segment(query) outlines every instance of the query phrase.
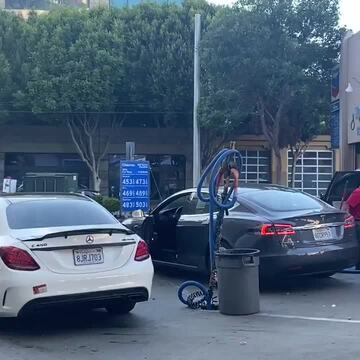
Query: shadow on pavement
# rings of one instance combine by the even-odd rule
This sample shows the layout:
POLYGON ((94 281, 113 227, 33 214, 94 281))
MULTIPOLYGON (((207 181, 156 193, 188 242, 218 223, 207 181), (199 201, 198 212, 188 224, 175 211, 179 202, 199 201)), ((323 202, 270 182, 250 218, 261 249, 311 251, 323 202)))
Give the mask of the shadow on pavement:
POLYGON ((50 336, 60 334, 75 334, 87 331, 103 329, 112 332, 116 330, 122 332, 133 329, 143 328, 147 320, 135 314, 121 315, 117 316, 108 314, 105 310, 100 309, 96 310, 76 310, 58 309, 58 310, 38 312, 18 319, 11 319, 4 318, 0 319, 0 336, 4 335, 29 336, 50 336))
POLYGON ((315 292, 332 289, 349 289, 354 285, 341 279, 335 277, 323 278, 319 278, 311 276, 305 276, 303 277, 286 278, 273 281, 263 281, 261 284, 261 292, 266 293, 272 293, 288 291, 295 292, 306 291, 311 292, 315 292))
MULTIPOLYGON (((353 285, 343 279, 340 279, 335 277, 321 278, 314 276, 297 276, 299 277, 282 278, 275 280, 265 279, 260 281, 260 289, 262 293, 272 293, 274 294, 286 291, 297 292, 301 292, 306 291, 313 292, 327 290, 335 288, 341 289, 350 289, 353 285)), ((170 278, 179 285, 184 281, 191 280, 195 280, 204 284, 208 284, 208 279, 205 275, 193 272, 175 269, 159 268, 156 271, 157 276, 161 278, 170 278)))
MULTIPOLYGON (((127 335, 134 332, 151 332, 158 326, 157 317, 142 316, 136 307, 132 314, 121 316, 109 315, 104 309, 92 310, 78 309, 55 310, 33 314, 23 319, 0 319, 0 337, 12 337, 35 337, 42 336, 49 337, 64 334, 71 336, 83 335, 95 333, 102 335, 127 335)), ((324 279, 313 277, 290 278, 274 281, 261 282, 261 294, 281 298, 285 293, 317 295, 332 290, 350 290, 358 285, 348 280, 343 275, 324 279)), ((199 274, 171 269, 157 269, 154 281, 154 296, 153 300, 158 305, 169 301, 176 302, 176 288, 185 280, 196 280, 206 284, 208 280, 206 276, 199 274)), ((157 306, 150 302, 148 307, 157 306)))

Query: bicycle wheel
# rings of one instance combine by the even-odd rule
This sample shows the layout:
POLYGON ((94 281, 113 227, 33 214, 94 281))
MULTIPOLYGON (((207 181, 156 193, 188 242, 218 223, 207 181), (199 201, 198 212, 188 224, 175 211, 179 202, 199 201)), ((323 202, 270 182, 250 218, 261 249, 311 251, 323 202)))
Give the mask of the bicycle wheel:
POLYGON ((180 286, 178 290, 178 298, 183 304, 188 306, 192 308, 198 308, 202 305, 208 301, 208 289, 202 284, 195 281, 187 281, 180 286))

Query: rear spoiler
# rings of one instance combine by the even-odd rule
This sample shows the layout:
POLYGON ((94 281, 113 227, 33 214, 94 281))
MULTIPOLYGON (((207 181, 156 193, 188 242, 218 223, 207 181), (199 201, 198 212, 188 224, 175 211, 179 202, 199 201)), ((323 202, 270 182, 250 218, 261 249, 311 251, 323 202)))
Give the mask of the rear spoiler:
POLYGON ((92 234, 109 234, 111 237, 113 233, 118 234, 134 235, 135 233, 132 231, 128 229, 114 228, 97 228, 93 229, 91 228, 87 228, 89 229, 70 230, 59 232, 48 233, 48 234, 42 236, 30 238, 18 238, 18 240, 25 241, 41 241, 45 239, 59 237, 63 237, 67 238, 67 237, 75 235, 92 234))

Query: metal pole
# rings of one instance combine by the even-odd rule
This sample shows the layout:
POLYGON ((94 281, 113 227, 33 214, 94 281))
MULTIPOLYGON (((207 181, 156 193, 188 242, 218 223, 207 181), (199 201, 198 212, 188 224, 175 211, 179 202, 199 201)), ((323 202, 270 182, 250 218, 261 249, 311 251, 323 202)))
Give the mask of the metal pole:
POLYGON ((200 178, 201 167, 200 154, 200 135, 198 121, 198 105, 200 97, 200 72, 199 49, 201 26, 201 19, 200 14, 196 14, 195 17, 194 45, 194 97, 193 120, 193 186, 196 187, 200 178))
POLYGON ((127 142, 125 143, 126 147, 126 160, 135 160, 135 142, 127 142))

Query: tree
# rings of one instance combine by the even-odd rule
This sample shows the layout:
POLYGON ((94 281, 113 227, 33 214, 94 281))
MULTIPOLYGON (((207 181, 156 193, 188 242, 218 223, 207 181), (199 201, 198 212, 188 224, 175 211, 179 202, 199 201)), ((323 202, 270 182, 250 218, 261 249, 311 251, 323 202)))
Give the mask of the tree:
POLYGON ((57 10, 44 17, 33 17, 29 20, 28 39, 29 64, 28 62, 27 87, 23 93, 18 94, 18 99, 24 103, 28 103, 34 113, 41 114, 47 114, 46 121, 64 121, 68 129, 74 144, 79 154, 91 172, 94 190, 99 191, 101 182, 100 173, 100 164, 107 152, 111 134, 103 141, 97 139, 101 121, 111 116, 111 123, 113 127, 118 120, 117 112, 118 95, 123 83, 123 54, 122 50, 123 42, 121 26, 113 17, 109 11, 102 10, 92 11, 57 10))
MULTIPOLYGON (((311 0, 240 0, 232 9, 225 9, 216 16, 208 31, 202 44, 202 52, 206 87, 203 102, 207 114, 213 113, 210 125, 220 128, 232 129, 242 125, 247 115, 251 114, 251 119, 260 123, 263 134, 270 145, 277 160, 275 182, 282 182, 281 150, 287 143, 282 139, 287 136, 290 115, 293 104, 297 102, 302 113, 301 118, 305 118, 314 109, 307 109, 298 94, 303 92, 310 93, 317 98, 322 98, 332 66, 337 58, 340 44, 340 35, 338 27, 338 0, 320 0, 315 2, 311 0), (322 91, 318 94, 310 89, 318 80, 322 86, 322 91)), ((299 133, 295 132, 296 143, 299 139, 299 133)), ((207 122, 202 121, 204 126, 210 126, 207 122)))
MULTIPOLYGON (((328 105, 329 103, 327 82, 323 83, 319 79, 311 83, 306 83, 297 90, 294 100, 290 103, 286 112, 286 118, 283 120, 280 143, 281 147, 289 148, 291 154, 290 179, 289 183, 291 187, 295 187, 295 170, 297 162, 307 149, 310 142, 318 135, 326 132, 328 124, 328 105)), ((308 82, 312 80, 308 79, 308 82)))
POLYGON ((145 3, 138 6, 123 9, 119 14, 123 24, 124 44, 124 55, 126 59, 124 71, 126 75, 125 85, 122 90, 129 103, 126 108, 131 111, 146 112, 155 112, 153 119, 157 126, 173 126, 182 127, 191 125, 193 101, 193 52, 194 30, 194 16, 198 11, 202 16, 202 22, 204 31, 216 10, 214 6, 209 4, 204 0, 187 0, 181 5, 169 4, 163 5, 151 3, 145 3))
MULTIPOLYGON (((2 53, 0 53, 0 104, 0 108, 2 108, 7 102, 11 96, 11 85, 10 68, 10 64, 2 53)), ((0 119, 2 119, 6 116, 6 112, 2 111, 1 111, 0 115, 0 119)))
POLYGON ((0 11, 0 119, 4 120, 8 120, 9 111, 14 110, 16 106, 15 101, 15 93, 24 86, 24 79, 22 75, 23 65, 23 61, 25 56, 24 45, 24 38, 25 22, 20 18, 8 12, 0 11))
POLYGON ((205 27, 216 9, 203 0, 188 0, 180 6, 176 5, 142 4, 129 8, 89 11, 75 11, 67 9, 57 9, 45 17, 30 16, 27 32, 28 56, 26 77, 27 81, 26 89, 17 94, 18 103, 31 109, 39 118, 52 123, 64 120, 78 153, 91 171, 94 189, 98 190, 101 182, 99 170, 101 161, 107 152, 109 138, 97 142, 100 124, 104 119, 113 126, 126 122, 131 125, 136 121, 153 120, 160 126, 188 126, 192 115, 193 63, 193 20, 195 12, 202 13, 205 27))

